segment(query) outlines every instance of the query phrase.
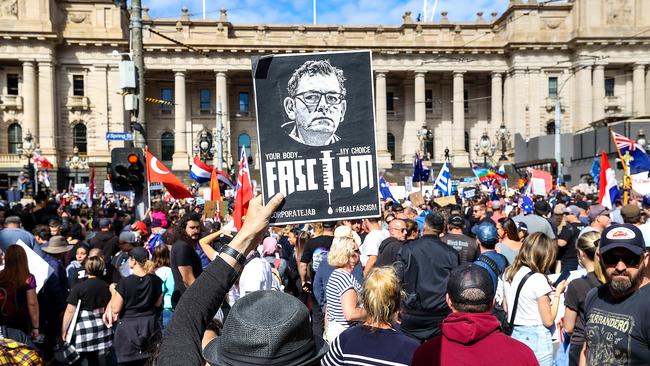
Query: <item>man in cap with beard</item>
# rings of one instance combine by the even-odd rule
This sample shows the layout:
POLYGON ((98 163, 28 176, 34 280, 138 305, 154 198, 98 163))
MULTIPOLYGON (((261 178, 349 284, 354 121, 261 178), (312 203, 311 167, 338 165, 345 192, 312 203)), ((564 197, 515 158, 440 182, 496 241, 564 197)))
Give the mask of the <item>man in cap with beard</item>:
POLYGON ((586 323, 585 328, 586 340, 581 357, 580 365, 650 365, 650 291, 650 286, 646 286, 649 281, 644 275, 649 263, 649 255, 645 249, 645 244, 641 231, 633 224, 613 224, 602 232, 598 257, 605 273, 607 283, 590 291, 586 298, 584 306, 586 323))

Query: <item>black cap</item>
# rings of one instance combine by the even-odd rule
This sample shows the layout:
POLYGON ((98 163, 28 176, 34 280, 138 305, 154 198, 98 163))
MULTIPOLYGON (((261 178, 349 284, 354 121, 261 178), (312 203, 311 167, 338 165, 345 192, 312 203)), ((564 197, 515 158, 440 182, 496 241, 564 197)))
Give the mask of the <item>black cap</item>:
POLYGON ((322 224, 324 228, 332 228, 336 227, 337 221, 323 221, 322 224))
POLYGON ((608 251, 617 248, 624 248, 640 256, 646 249, 642 232, 638 228, 637 226, 630 224, 612 224, 602 232, 600 242, 600 253, 603 254, 608 251))
POLYGON ((451 271, 447 284, 447 292, 449 296, 454 303, 458 303, 470 305, 481 305, 491 303, 494 297, 494 288, 492 279, 486 270, 479 266, 467 263, 451 271), (472 290, 471 295, 467 293, 467 290, 472 290))
POLYGON ((583 201, 577 201, 575 205, 584 210, 589 210, 590 204, 589 202, 583 201))
POLYGON ((539 200, 535 202, 534 207, 534 211, 537 213, 544 215, 548 214, 551 210, 551 208, 547 201, 541 200, 539 200))
POLYGON ((135 247, 129 251, 129 256, 134 258, 138 263, 142 263, 149 259, 149 255, 146 249, 142 247, 135 247))
POLYGON ((455 226, 456 227, 461 228, 465 226, 465 222, 463 218, 459 215, 454 215, 449 218, 449 225, 455 226))

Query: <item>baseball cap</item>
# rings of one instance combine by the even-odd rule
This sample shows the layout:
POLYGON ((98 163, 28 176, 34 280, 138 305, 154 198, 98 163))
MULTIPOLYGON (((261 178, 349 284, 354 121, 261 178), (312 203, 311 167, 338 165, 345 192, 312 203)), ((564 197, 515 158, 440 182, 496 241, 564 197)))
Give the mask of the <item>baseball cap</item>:
POLYGON ((500 210, 502 207, 502 203, 500 201, 496 200, 494 201, 492 201, 491 204, 492 209, 496 210, 500 210))
POLYGON ((134 233, 130 231, 123 231, 125 232, 121 232, 119 236, 119 242, 130 243, 132 244, 137 242, 136 237, 134 233))
POLYGON ((566 209, 566 205, 562 204, 563 203, 558 203, 553 209, 553 213, 556 215, 563 215, 566 209))
POLYGON ((494 295, 494 288, 492 280, 489 274, 484 268, 471 264, 465 264, 451 271, 447 284, 447 292, 449 296, 454 303, 458 303, 470 305, 479 305, 488 304, 492 302, 494 295), (468 299, 463 293, 472 289, 472 299, 468 299))
POLYGON ((487 251, 479 256, 473 264, 486 270, 490 276, 493 284, 493 288, 496 289, 498 284, 498 278, 504 273, 505 269, 508 265, 508 262, 505 256, 495 251, 487 251))
POLYGON ((583 210, 589 210, 590 205, 589 202, 583 201, 578 201, 577 203, 576 201, 576 206, 583 210))
POLYGON ((605 215, 605 216, 610 214, 610 211, 604 206, 600 204, 596 204, 591 206, 590 205, 588 212, 588 216, 590 221, 594 221, 598 216, 605 215))
POLYGON ((571 205, 566 208, 565 207, 564 213, 574 215, 577 217, 579 217, 580 213, 580 209, 578 206, 574 205, 571 205))
POLYGON ((323 221, 322 224, 324 228, 334 228, 336 226, 337 222, 338 221, 323 221))
POLYGON ((525 215, 531 214, 533 211, 533 203, 530 197, 526 196, 523 196, 521 204, 520 202, 520 207, 525 215))
POLYGON ((108 218, 101 218, 99 221, 99 227, 102 228, 108 228, 110 226, 111 222, 112 221, 108 218))
POLYGON ((627 204, 621 208, 621 214, 625 222, 634 223, 639 219, 642 213, 642 211, 640 207, 635 204, 627 204))
POLYGON ((521 221, 515 221, 517 228, 518 231, 523 231, 528 232, 528 228, 526 223, 521 221))
POLYGON ((134 230, 138 230, 144 234, 145 235, 149 234, 148 233, 147 227, 145 223, 142 221, 137 221, 133 224, 132 225, 132 229, 134 230))
POLYGON ((481 243, 486 244, 492 244, 498 240, 498 235, 497 231, 496 226, 488 222, 484 222, 477 226, 476 230, 474 230, 476 236, 481 243))
POLYGON ((276 252, 278 248, 278 243, 277 241, 274 237, 270 236, 264 239, 262 243, 263 251, 262 249, 263 255, 272 255, 276 252))
POLYGON ((144 262, 150 258, 146 249, 142 247, 135 247, 129 251, 129 256, 134 258, 137 262, 141 263, 144 262))
POLYGON ((448 222, 449 224, 450 225, 461 228, 465 226, 465 222, 463 218, 459 215, 454 215, 450 217, 448 222))
POLYGON ((638 255, 640 255, 646 250, 645 243, 642 233, 635 225, 629 224, 612 224, 602 232, 600 242, 600 253, 603 254, 610 250, 617 248, 625 248, 638 255))
POLYGON ((394 205, 393 204, 392 211, 395 212, 400 212, 404 211, 404 207, 402 205, 398 204, 394 205))

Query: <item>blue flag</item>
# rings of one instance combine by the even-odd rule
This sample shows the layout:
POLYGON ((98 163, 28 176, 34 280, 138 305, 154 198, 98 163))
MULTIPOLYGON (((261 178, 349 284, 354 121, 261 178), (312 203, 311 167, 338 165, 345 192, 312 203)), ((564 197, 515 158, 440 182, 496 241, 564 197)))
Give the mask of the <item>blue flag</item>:
POLYGON ((389 184, 388 183, 383 176, 380 176, 379 183, 380 189, 380 193, 383 199, 385 200, 389 198, 396 202, 398 201, 393 197, 391 192, 389 188, 389 184))
POLYGON ((595 157, 590 172, 590 174, 594 181, 597 186, 599 185, 600 171, 600 163, 598 157, 595 157))
POLYGON ((414 164, 413 177, 413 182, 427 182, 429 179, 429 174, 430 174, 429 170, 424 168, 422 160, 419 155, 419 154, 416 153, 414 164))
POLYGON ((644 149, 644 147, 640 145, 635 141, 613 131, 611 131, 615 143, 621 157, 625 156, 628 151, 632 159, 630 162, 630 174, 635 174, 643 172, 650 171, 650 158, 644 149))

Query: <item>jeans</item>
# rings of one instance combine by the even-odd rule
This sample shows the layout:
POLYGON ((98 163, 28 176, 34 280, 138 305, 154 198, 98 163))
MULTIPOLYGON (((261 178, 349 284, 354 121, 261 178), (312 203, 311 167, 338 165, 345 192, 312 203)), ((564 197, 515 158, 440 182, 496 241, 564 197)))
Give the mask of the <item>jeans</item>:
POLYGON ((516 325, 513 330, 512 337, 517 340, 527 345, 534 353, 540 365, 541 366, 551 366, 553 362, 553 348, 551 334, 549 330, 542 325, 532 326, 522 326, 516 325))
POLYGON ((163 309, 162 312, 162 329, 165 330, 168 326, 171 320, 173 315, 173 311, 170 309, 163 309))

